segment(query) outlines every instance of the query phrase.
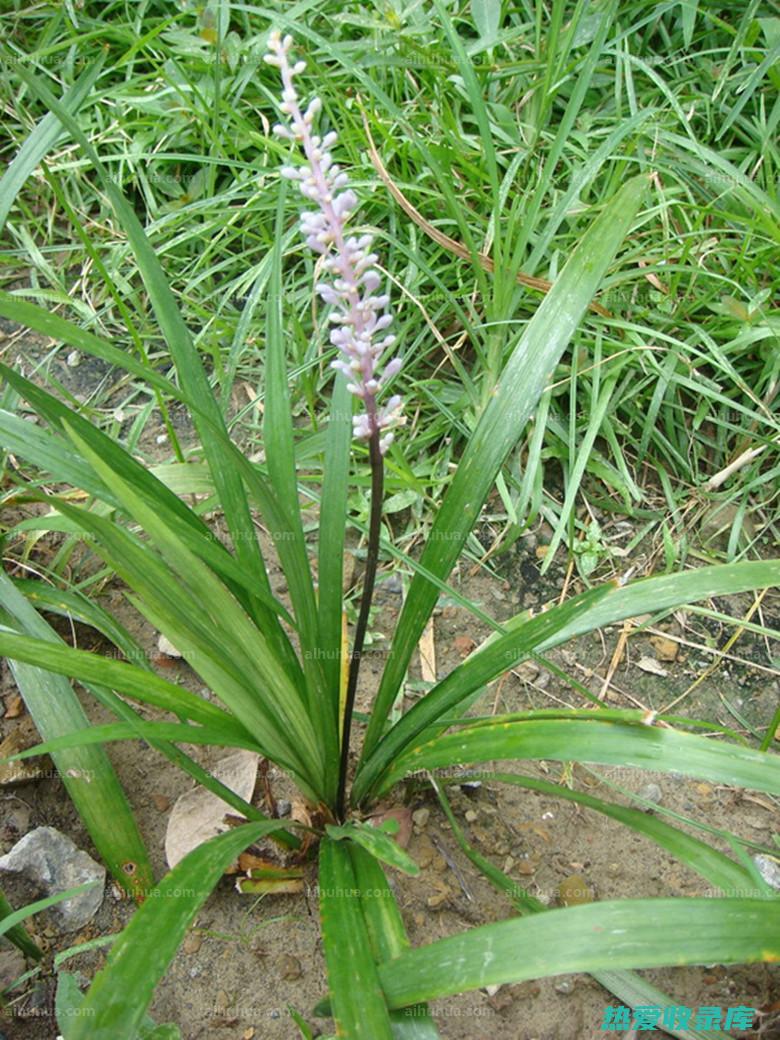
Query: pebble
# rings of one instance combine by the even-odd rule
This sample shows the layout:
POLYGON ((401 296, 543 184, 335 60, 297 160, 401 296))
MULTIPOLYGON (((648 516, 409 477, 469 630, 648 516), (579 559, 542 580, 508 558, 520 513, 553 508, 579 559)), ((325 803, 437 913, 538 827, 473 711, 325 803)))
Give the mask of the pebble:
POLYGON ((170 808, 172 803, 169 798, 161 794, 152 794, 152 800, 157 811, 161 813, 167 812, 170 808))
POLYGON ((478 818, 478 814, 474 809, 470 809, 466 811, 465 816, 466 821, 471 823, 475 822, 478 818))
POLYGON ((277 815, 279 818, 289 816, 292 809, 292 804, 290 800, 284 799, 278 799, 276 802, 277 815))
POLYGON ((415 826, 421 830, 427 826, 430 816, 430 808, 424 807, 413 812, 412 819, 415 826))
POLYGON ((277 969, 281 978, 286 981, 293 981, 299 979, 303 974, 303 968, 299 959, 289 954, 283 954, 278 958, 276 963, 277 969))
MULTIPOLYGON (((659 804, 662 802, 663 795, 661 789, 658 784, 650 782, 644 785, 638 792, 640 798, 659 804)), ((648 807, 643 807, 644 811, 652 812, 652 809, 648 807)))
POLYGON ((573 980, 568 978, 565 978, 555 984, 554 988, 557 993, 565 995, 569 995, 575 990, 575 984, 573 980))
POLYGON ((71 368, 76 368, 81 364, 82 360, 80 353, 76 350, 69 352, 66 359, 66 365, 71 368))
POLYGON ((201 947, 203 939, 201 935, 194 933, 190 933, 185 939, 182 945, 182 949, 185 954, 190 955, 197 953, 201 947))
POLYGON ((776 890, 780 890, 780 860, 770 856, 761 854, 758 854, 751 857, 764 881, 776 890))
POLYGON ((51 912, 62 931, 69 932, 79 930, 89 922, 100 907, 103 898, 106 875, 105 869, 74 844, 68 837, 52 827, 39 827, 25 835, 0 861, 0 872, 19 875, 40 888, 48 896, 57 894, 87 882, 98 882, 93 887, 52 907, 51 912))

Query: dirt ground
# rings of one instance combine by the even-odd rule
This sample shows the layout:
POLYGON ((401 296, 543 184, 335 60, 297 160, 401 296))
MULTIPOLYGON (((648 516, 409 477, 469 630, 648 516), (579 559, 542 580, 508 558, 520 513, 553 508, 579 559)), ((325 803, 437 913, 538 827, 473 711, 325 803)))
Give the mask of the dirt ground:
MULTIPOLYGON (((333 1023, 312 1018, 312 1008, 327 990, 318 925, 315 872, 309 867, 304 895, 257 898, 238 895, 227 876, 206 904, 156 995, 152 1011, 157 1022, 177 1022, 185 1040, 290 1040, 300 1035, 288 1012, 291 1006, 326 1037, 333 1023)), ((652 843, 601 815, 549 796, 485 781, 478 787, 451 787, 450 798, 472 844, 516 882, 552 908, 570 899, 572 888, 594 900, 708 894, 708 885, 652 843)), ((613 661, 621 626, 580 640, 550 654, 552 662, 599 694, 608 668, 616 664, 606 696, 610 706, 660 709, 686 690, 714 659, 705 647, 721 646, 733 631, 690 613, 664 622, 663 633, 632 635, 621 659, 613 661), (638 666, 654 660, 663 676, 638 666)), ((404 786, 395 801, 414 815, 408 851, 423 869, 419 879, 390 874, 413 945, 420 945, 473 926, 506 918, 513 909, 465 859, 433 795, 404 786)), ((610 1034, 601 1029, 605 1006, 620 1003, 588 976, 576 974, 503 987, 495 993, 473 992, 431 1005, 444 1040, 590 1040, 610 1034)), ((770 853, 780 828, 777 804, 770 797, 666 774, 540 762, 501 768, 579 787, 608 800, 631 804, 609 784, 660 802, 662 808, 735 833, 770 853)), ((724 662, 677 706, 676 712, 743 729, 735 714, 756 729, 768 725, 780 690, 770 664, 780 656, 777 645, 745 632, 724 662)), ((723 967, 715 965, 643 973, 676 1003, 690 1007, 748 1005, 761 1011, 755 1029, 730 1031, 731 1037, 780 1037, 780 966, 723 967)), ((500 620, 558 596, 566 578, 563 562, 540 579, 538 569, 545 532, 542 527, 503 557, 498 578, 463 564, 452 579, 460 591, 500 620)), ((111 746, 109 752, 132 803, 159 876, 165 872, 163 846, 170 806, 190 784, 172 765, 135 741, 111 746)), ((95 852, 58 779, 47 778, 0 787, 0 851, 6 852, 18 835, 7 824, 21 813, 27 830, 46 824, 61 829, 86 851, 95 852)), ((527 663, 493 684, 479 707, 482 713, 583 704, 571 688, 539 664, 527 663)), ((53 979, 47 974, 12 993, 14 1003, 0 1022, 0 1040, 53 1040, 58 1035, 52 1012, 53 979)), ((444 601, 433 625, 437 675, 441 679, 489 633, 467 611, 444 601)), ((100 912, 82 934, 61 936, 45 914, 36 918, 32 932, 52 952, 120 930, 132 911, 108 885, 100 912)), ((363 710, 382 670, 384 640, 400 609, 400 584, 386 571, 376 597, 380 607, 372 626, 379 637, 365 659, 361 692, 363 710)), ((157 634, 124 606, 119 587, 107 587, 102 595, 152 655, 157 653, 157 634)), ((32 742, 30 720, 24 714, 0 719, 0 739, 17 732, 20 741, 32 742)), ((75 957, 67 967, 89 979, 106 958, 105 948, 75 957)), ((780 596, 772 591, 763 602, 763 624, 780 629, 780 596)), ((0 707, 8 716, 15 690, 8 666, 4 664, 0 707)), ((733 597, 717 604, 722 611, 744 617, 753 597, 733 597)), ((186 662, 172 662, 164 674, 199 687, 186 662)), ((191 754, 211 766, 225 753, 194 747, 191 754)), ((96 634, 78 627, 79 644, 90 650, 100 645, 96 634)), ((415 661, 408 703, 419 694, 419 662, 415 661)), ((9 884, 6 892, 17 902, 31 894, 9 884)), ((289 798, 292 790, 276 779, 275 797, 289 798)), ((283 597, 283 578, 277 571, 272 583, 283 597)), ((102 720, 101 711, 89 705, 90 716, 102 720)))

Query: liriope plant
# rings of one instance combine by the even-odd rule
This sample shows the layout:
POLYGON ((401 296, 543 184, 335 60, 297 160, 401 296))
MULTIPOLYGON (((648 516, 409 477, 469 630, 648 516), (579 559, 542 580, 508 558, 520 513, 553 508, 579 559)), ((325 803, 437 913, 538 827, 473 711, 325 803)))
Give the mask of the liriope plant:
MULTIPOLYGON (((508 879, 464 840, 444 791, 458 767, 497 761, 567 761, 649 768, 780 794, 780 760, 767 749, 779 718, 774 718, 761 747, 698 735, 683 721, 591 705, 482 718, 465 714, 489 683, 524 660, 606 625, 713 596, 769 587, 780 580, 780 561, 743 562, 591 589, 533 616, 527 612, 494 627, 492 637, 398 717, 398 699, 414 650, 503 465, 642 206, 647 178, 628 180, 589 227, 513 348, 481 411, 418 560, 404 560, 414 573, 362 734, 356 734, 355 695, 379 553, 401 555, 381 538, 384 465, 403 448, 402 400, 389 386, 402 372, 403 344, 395 357, 389 304, 368 236, 350 233, 347 223, 359 200, 332 159, 337 135, 317 133, 318 101, 301 104, 295 81, 305 67, 291 58, 292 39, 271 34, 268 57, 284 81, 277 136, 304 154, 282 171, 314 206, 300 218, 306 243, 319 257, 323 276, 315 289, 329 309, 336 373, 325 445, 315 576, 302 516, 285 351, 282 264, 285 208, 281 195, 267 302, 264 466, 252 464, 232 442, 203 366, 143 228, 74 120, 72 106, 23 69, 29 87, 82 148, 122 224, 175 368, 175 382, 93 334, 14 295, 0 294, 0 314, 124 369, 190 411, 204 453, 211 497, 224 514, 230 547, 167 484, 79 412, 5 365, 6 409, 0 411, 0 442, 5 450, 41 469, 60 494, 28 487, 27 494, 50 507, 45 526, 79 533, 125 583, 136 609, 180 650, 219 703, 207 700, 157 675, 117 620, 88 599, 0 576, 0 644, 45 741, 40 747, 71 771, 74 799, 116 877, 142 877, 139 898, 148 884, 148 859, 113 773, 96 756, 105 742, 140 738, 225 799, 247 822, 197 848, 162 879, 119 937, 66 1030, 66 1040, 133 1040, 145 1026, 147 1007, 190 924, 226 869, 248 845, 269 837, 286 851, 318 855, 321 923, 330 990, 318 1010, 334 1017, 338 1036, 369 1040, 439 1036, 426 1002, 461 991, 558 973, 588 971, 628 1005, 665 1000, 630 970, 665 965, 767 961, 780 958, 780 902, 749 866, 660 819, 519 773, 480 773, 496 782, 543 790, 611 816, 671 852, 724 894, 719 898, 608 901, 551 911, 512 888, 515 916, 412 949, 386 871, 418 869, 387 831, 365 822, 371 807, 410 775, 430 780, 466 853, 500 891, 508 879), (307 826, 268 818, 206 773, 181 745, 251 748, 286 772, 312 807, 307 826), (372 478, 365 573, 359 614, 343 670, 343 573, 353 441, 366 441, 372 478), (103 632, 129 659, 104 658, 66 646, 32 605, 83 619, 103 632), (274 596, 253 515, 267 524, 290 591, 288 604, 274 596), (75 678, 115 715, 115 723, 89 726, 65 677, 75 678), (14 394, 26 400, 42 422, 34 427, 13 413, 14 394), (131 703, 167 712, 169 721, 142 719, 131 703), (105 819, 124 825, 115 842, 105 819), (66 489, 79 489, 87 503, 79 506, 66 489), (89 790, 75 782, 91 768, 89 790)), ((50 119, 29 157, 55 139, 50 119)))

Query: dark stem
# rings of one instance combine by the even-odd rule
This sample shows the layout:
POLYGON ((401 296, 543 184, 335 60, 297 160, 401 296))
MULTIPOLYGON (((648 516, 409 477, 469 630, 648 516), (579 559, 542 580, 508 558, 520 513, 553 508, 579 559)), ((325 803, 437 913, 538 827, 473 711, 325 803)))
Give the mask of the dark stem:
POLYGON ((336 808, 337 819, 344 821, 346 809, 346 788, 348 772, 351 728, 362 652, 367 629, 378 563, 383 500, 384 466, 379 444, 380 438, 379 430, 375 430, 369 441, 369 452, 371 468, 371 509, 366 564, 360 608, 350 660, 341 741, 341 751, 339 781, 336 808))

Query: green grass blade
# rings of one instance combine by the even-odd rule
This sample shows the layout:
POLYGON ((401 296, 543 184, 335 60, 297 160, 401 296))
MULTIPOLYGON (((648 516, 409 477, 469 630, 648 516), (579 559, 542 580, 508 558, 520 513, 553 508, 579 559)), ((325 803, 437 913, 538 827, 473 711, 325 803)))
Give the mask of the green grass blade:
POLYGON ((780 960, 780 900, 678 898, 598 902, 483 926, 407 952, 378 968, 388 1006, 395 1008, 487 986, 523 981, 552 975, 630 968, 650 968, 668 965, 753 963, 780 960))
POLYGON ((390 768, 382 785, 383 791, 409 772, 435 769, 459 764, 515 759, 589 762, 594 764, 627 766, 658 771, 675 771, 718 783, 736 785, 780 795, 780 756, 655 725, 644 725, 638 712, 635 723, 621 722, 586 709, 564 718, 543 718, 515 720, 510 716, 472 725, 441 736, 405 754, 390 768))
POLYGON ((105 966, 95 977, 82 1003, 80 1016, 74 1019, 70 1040, 117 1040, 121 1037, 134 1038, 152 999, 155 988, 164 975, 186 933, 187 929, 227 868, 246 847, 279 827, 277 822, 248 824, 208 841, 189 854, 164 878, 114 943, 105 966))
POLYGON ((360 900, 355 898, 356 881, 347 843, 325 839, 320 844, 319 863, 320 909, 322 936, 333 1009, 339 1035, 355 1040, 394 1040, 389 1014, 378 979, 360 900))
MULTIPOLYGON (((445 580, 458 557, 505 458, 522 433, 552 371, 572 335, 640 207, 648 180, 644 176, 630 180, 614 197, 580 241, 551 291, 547 294, 517 344, 463 454, 456 473, 442 503, 420 561, 423 566, 445 580)), ((386 718, 437 597, 437 587, 415 575, 398 624, 393 650, 386 665, 366 736, 365 753, 369 753, 379 739, 386 718)))
MULTIPOLYGON (((57 770, 98 851, 116 880, 132 895, 149 887, 153 879, 152 867, 127 799, 106 753, 101 747, 68 750, 53 756, 57 770), (127 863, 135 864, 135 870, 128 872, 127 863)), ((69 734, 89 732, 91 725, 69 682, 65 678, 9 657, 11 669, 27 708, 43 740, 52 740, 69 734)), ((46 622, 25 599, 5 573, 0 572, 0 604, 24 635, 15 638, 24 642, 31 636, 52 646, 42 647, 42 651, 56 651, 58 638, 46 622)))

